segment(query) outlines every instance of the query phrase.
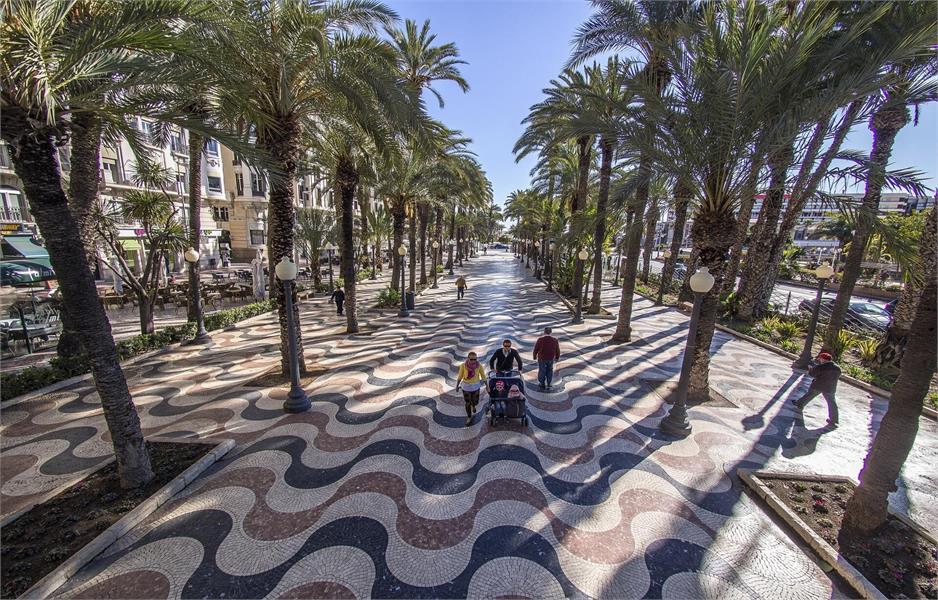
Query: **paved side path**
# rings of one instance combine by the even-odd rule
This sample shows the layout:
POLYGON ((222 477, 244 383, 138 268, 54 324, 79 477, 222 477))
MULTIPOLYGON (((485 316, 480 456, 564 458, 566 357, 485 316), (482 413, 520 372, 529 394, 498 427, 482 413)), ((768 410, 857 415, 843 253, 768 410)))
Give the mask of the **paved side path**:
MULTIPOLYGON (((213 349, 182 349, 143 364, 131 380, 147 434, 237 440, 236 450, 75 576, 58 594, 67 597, 464 597, 468 596, 737 597, 812 598, 840 594, 822 570, 743 494, 729 474, 738 466, 789 465, 855 474, 876 419, 859 405, 843 408, 844 430, 821 436, 818 408, 810 408, 804 425, 781 402, 799 386, 768 352, 737 341, 718 340, 714 382, 739 406, 692 408, 693 436, 674 442, 656 433, 665 409, 642 380, 676 377, 687 318, 673 310, 641 304, 635 318, 644 346, 606 346, 613 322, 592 320, 573 328, 561 303, 504 253, 474 259, 465 269, 470 288, 465 300, 457 302, 451 279, 420 299, 420 312, 401 322, 393 313, 373 320, 374 333, 348 337, 334 334, 335 317, 303 308, 308 362, 330 370, 307 387, 315 403, 311 412, 287 416, 279 409, 286 391, 249 388, 242 385, 277 362, 276 327, 271 318, 219 336, 213 349), (479 416, 466 428, 461 398, 453 390, 455 365, 469 350, 488 351, 509 335, 528 358, 537 330, 552 324, 564 347, 558 391, 547 395, 528 385, 530 424, 489 425, 479 416)), ((98 403, 86 384, 3 411, 3 511, 59 486, 69 476, 98 465, 109 452, 98 403)), ((936 427, 925 423, 906 475, 914 487, 935 457, 936 427)), ((933 487, 906 493, 915 510, 933 487)), ((913 513, 934 526, 933 512, 913 513)))

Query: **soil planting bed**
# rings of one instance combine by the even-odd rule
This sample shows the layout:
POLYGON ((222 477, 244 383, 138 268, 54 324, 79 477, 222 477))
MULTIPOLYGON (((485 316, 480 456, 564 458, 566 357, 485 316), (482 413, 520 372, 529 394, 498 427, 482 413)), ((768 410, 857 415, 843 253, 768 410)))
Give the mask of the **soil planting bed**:
POLYGON ((888 598, 938 598, 938 546, 924 538, 902 521, 892 515, 880 530, 854 547, 840 549, 838 538, 846 504, 855 489, 854 483, 847 481, 822 481, 775 478, 760 472, 759 478, 787 508, 794 512, 807 526, 837 551, 888 598))
POLYGON ((144 487, 132 490, 121 490, 114 461, 92 474, 83 480, 31 509, 0 530, 2 593, 4 599, 17 597, 125 515, 215 447, 209 444, 146 442, 156 477, 144 487))

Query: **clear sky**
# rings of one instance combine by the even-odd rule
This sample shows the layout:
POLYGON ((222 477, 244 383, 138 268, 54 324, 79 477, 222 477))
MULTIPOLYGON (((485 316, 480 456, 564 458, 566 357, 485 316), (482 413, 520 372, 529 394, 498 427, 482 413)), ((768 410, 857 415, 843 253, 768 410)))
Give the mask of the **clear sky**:
MULTIPOLYGON (((438 110, 434 96, 427 95, 426 100, 431 112, 450 127, 459 129, 474 140, 473 147, 493 184, 496 203, 501 204, 511 191, 529 186, 532 158, 516 164, 511 151, 522 130, 521 122, 530 106, 542 99, 541 91, 560 71, 569 54, 574 31, 591 13, 591 5, 586 0, 385 0, 402 17, 422 21, 428 17, 439 42, 454 42, 467 62, 461 70, 472 88, 464 95, 454 84, 442 83, 436 88, 443 94, 446 106, 438 110)), ((928 173, 930 188, 938 184, 938 107, 933 103, 922 109, 918 127, 907 126, 898 136, 893 157, 895 167, 915 167, 928 173)), ((851 133, 844 147, 869 152, 871 137, 866 126, 859 126, 851 133)))

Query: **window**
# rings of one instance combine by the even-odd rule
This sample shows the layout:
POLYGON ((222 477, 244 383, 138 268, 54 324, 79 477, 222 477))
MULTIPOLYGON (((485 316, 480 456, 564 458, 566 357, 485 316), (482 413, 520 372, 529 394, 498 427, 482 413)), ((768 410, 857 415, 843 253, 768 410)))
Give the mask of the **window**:
POLYGON ((251 177, 252 195, 264 197, 266 189, 264 180, 256 174, 251 173, 251 177))
POLYGON ((238 196, 244 196, 244 188, 243 175, 240 173, 235 173, 236 192, 238 196))
POLYGON ((180 195, 188 194, 188 176, 187 167, 177 166, 176 176, 176 184, 177 190, 180 195))
POLYGON ((107 183, 118 183, 119 181, 118 169, 116 160, 110 159, 102 159, 102 178, 107 183))
POLYGON ((140 119, 140 130, 143 134, 143 138, 145 143, 153 145, 154 141, 153 128, 153 123, 140 119))
POLYGON ((207 176, 208 188, 209 192, 216 192, 220 193, 222 190, 221 178, 213 176, 207 176))
POLYGON ((229 221, 229 215, 227 207, 213 207, 214 220, 218 221, 225 222, 229 221))
POLYGON ((217 141, 213 139, 208 139, 205 144, 205 149, 206 153, 211 155, 218 156, 219 154, 219 145, 217 141))
POLYGON ((255 230, 253 229, 249 231, 250 235, 250 241, 251 245, 265 245, 265 232, 262 230, 255 230))
POLYGON ((188 153, 188 148, 183 136, 182 132, 174 132, 171 134, 170 141, 171 149, 173 152, 185 154, 188 153))
POLYGON ((241 160, 239 156, 235 154, 232 160, 232 164, 233 166, 237 166, 241 165, 241 160))

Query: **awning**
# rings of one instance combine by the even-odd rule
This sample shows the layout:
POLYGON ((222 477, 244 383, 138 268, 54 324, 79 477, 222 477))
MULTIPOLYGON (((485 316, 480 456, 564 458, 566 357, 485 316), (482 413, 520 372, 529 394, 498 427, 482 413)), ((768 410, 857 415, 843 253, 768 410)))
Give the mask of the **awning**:
POLYGON ((48 259, 48 253, 46 249, 33 243, 30 235, 8 235, 2 237, 2 252, 3 258, 11 259, 16 258, 41 258, 48 259))
POLYGON ((135 239, 124 239, 119 241, 123 249, 128 252, 139 250, 141 246, 139 242, 135 239))

